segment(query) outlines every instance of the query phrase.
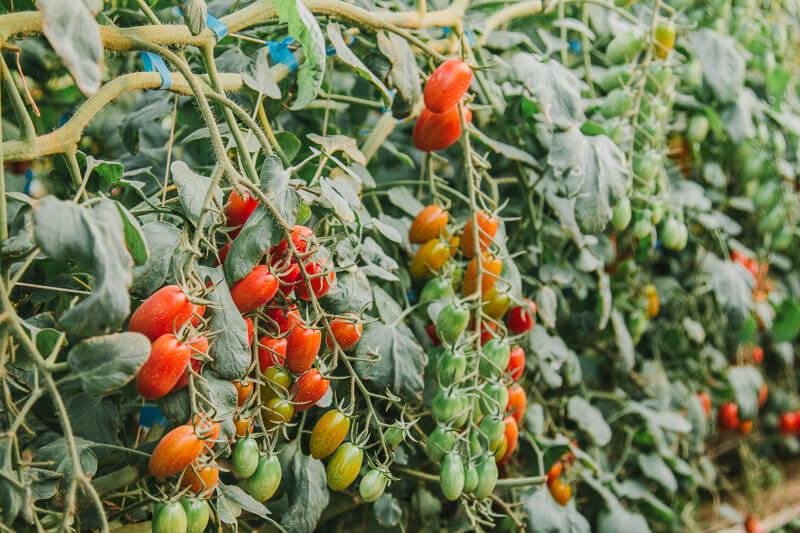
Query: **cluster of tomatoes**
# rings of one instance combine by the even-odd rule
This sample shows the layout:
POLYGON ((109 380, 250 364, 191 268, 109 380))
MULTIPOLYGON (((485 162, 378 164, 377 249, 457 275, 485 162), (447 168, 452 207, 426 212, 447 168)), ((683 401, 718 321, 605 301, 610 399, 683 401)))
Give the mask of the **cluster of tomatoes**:
POLYGON ((564 483, 561 478, 564 468, 573 464, 575 459, 573 452, 568 452, 551 467, 547 473, 546 483, 549 491, 554 500, 561 506, 565 506, 568 502, 572 493, 572 487, 568 483, 564 483))
MULTIPOLYGON (((430 77, 424 89, 424 98, 425 106, 415 125, 413 133, 413 140, 416 147, 424 152, 438 151, 449 147, 461 137, 462 131, 461 121, 458 104, 468 89, 472 80, 472 71, 468 65, 459 59, 450 59, 439 66, 430 77)), ((470 109, 465 109, 463 118, 465 125, 471 121, 472 115, 470 109)))
POLYGON ((761 263, 754 258, 750 257, 739 251, 733 251, 731 254, 731 260, 740 264, 747 270, 755 281, 755 286, 753 290, 753 300, 757 302, 766 302, 770 293, 775 289, 775 282, 768 277, 769 269, 769 263, 761 263))
MULTIPOLYGON (((725 402, 718 408, 717 423, 720 429, 725 432, 736 432, 741 436, 747 436, 752 432, 754 420, 740 420, 739 413, 739 406, 734 402, 725 402)), ((697 393, 707 417, 710 417, 711 409, 711 403, 710 396, 706 393, 697 393)), ((758 399, 758 408, 762 407, 766 404, 769 392, 768 386, 765 382, 759 390, 758 399)))

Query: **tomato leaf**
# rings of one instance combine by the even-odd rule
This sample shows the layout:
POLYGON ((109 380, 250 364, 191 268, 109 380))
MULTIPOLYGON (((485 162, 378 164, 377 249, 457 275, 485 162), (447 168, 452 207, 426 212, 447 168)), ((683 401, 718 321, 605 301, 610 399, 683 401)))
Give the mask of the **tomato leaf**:
POLYGON ((740 420, 751 420, 757 415, 758 409, 758 399, 759 391, 763 383, 763 378, 759 371, 755 368, 750 366, 733 366, 728 369, 727 376, 729 382, 732 388, 739 411, 738 412, 740 420))
POLYGON ((565 129, 584 120, 579 81, 571 71, 556 61, 541 62, 531 53, 517 53, 510 59, 514 75, 524 86, 536 102, 548 122, 559 128, 565 129))
POLYGON ((143 296, 148 296, 164 285, 167 278, 174 250, 178 247, 179 240, 182 233, 175 225, 162 221, 151 221, 142 226, 142 233, 145 237, 150 254, 144 264, 133 268, 133 282, 131 288, 131 293, 143 296))
POLYGON ((745 81, 746 65, 744 56, 740 51, 737 41, 729 35, 723 35, 709 28, 704 28, 690 35, 690 48, 701 63, 703 68, 704 79, 718 100, 723 103, 735 102, 745 81))
POLYGON ((326 61, 326 53, 324 36, 314 16, 300 0, 275 0, 274 5, 281 21, 289 25, 289 34, 300 42, 303 48, 304 60, 299 68, 298 83, 299 88, 297 97, 290 109, 295 110, 303 109, 316 97, 324 77, 326 61))
POLYGON ((627 326, 623 315, 617 310, 613 310, 610 315, 612 326, 614 330, 615 338, 619 352, 618 367, 621 372, 630 372, 633 368, 635 364, 635 355, 634 344, 627 326))
POLYGON ((598 523, 598 533, 650 533, 651 530, 643 516, 627 511, 618 503, 612 506, 601 514, 598 523))
POLYGON ((270 513, 268 509, 260 502, 255 499, 238 486, 234 485, 225 485, 220 483, 223 495, 227 498, 238 504, 242 509, 262 518, 266 518, 270 513))
POLYGON ((224 283, 221 266, 214 269, 205 268, 203 274, 213 282, 213 290, 207 295, 211 303, 206 314, 210 314, 209 330, 218 333, 210 342, 209 353, 213 360, 212 366, 222 377, 230 380, 241 378, 247 371, 252 360, 252 355, 248 344, 247 325, 233 302, 228 286, 224 283))
MULTIPOLYGON (((61 437, 39 448, 34 456, 34 461, 40 464, 47 464, 55 471, 63 476, 63 486, 69 486, 74 470, 72 456, 69 450, 66 438, 61 437)), ((96 473, 98 464, 96 455, 91 449, 92 443, 77 436, 74 440, 81 469, 85 475, 92 476, 96 473)))
POLYGON ((736 324, 742 325, 747 317, 753 305, 752 292, 755 282, 749 272, 738 262, 724 261, 711 254, 707 254, 702 268, 719 303, 728 313, 736 324))
POLYGON ((277 513, 283 512, 280 521, 282 527, 289 531, 300 533, 312 533, 315 529, 324 509, 328 506, 330 496, 326 484, 326 471, 322 461, 315 459, 308 455, 303 454, 296 443, 285 447, 279 456, 283 473, 279 490, 285 491, 287 495, 287 502, 282 501, 279 509, 272 509, 277 513))
POLYGON ((372 305, 372 294, 371 287, 364 272, 359 269, 352 271, 348 271, 337 273, 336 283, 321 300, 322 305, 333 313, 337 314, 354 313, 361 314, 372 305))
MULTIPOLYGON (((192 171, 186 163, 182 161, 174 161, 170 168, 172 180, 177 185, 180 201, 188 218, 196 224, 198 221, 211 185, 211 179, 196 173, 192 171)), ((222 190, 217 186, 213 192, 214 199, 217 205, 222 205, 223 201, 223 197, 222 190)), ((214 221, 212 217, 208 222, 214 221)))
POLYGON ((672 471, 660 455, 656 453, 642 454, 638 455, 637 460, 639 466, 645 476, 659 484, 669 492, 674 493, 677 489, 677 480, 672 471))
POLYGON ((385 104, 388 108, 392 101, 392 96, 387 88, 381 81, 358 57, 345 42, 342 35, 341 27, 334 22, 327 25, 327 34, 336 51, 336 57, 348 65, 354 68, 359 75, 372 83, 381 93, 385 104))
POLYGON ((786 342, 794 340, 800 332, 800 304, 794 299, 786 297, 776 309, 776 319, 773 324, 772 332, 775 342, 786 342))
POLYGON ((398 525, 403 514, 403 510, 401 506, 400 501, 389 493, 384 493, 376 500, 373 507, 376 520, 385 528, 390 528, 398 525))
POLYGON ((67 359, 74 376, 80 380, 85 391, 92 396, 99 397, 120 388, 134 378, 138 370, 148 359, 150 352, 150 344, 149 339, 140 333, 124 332, 105 336, 89 338, 79 343, 70 351, 67 359))
POLYGON ((390 76, 393 86, 397 88, 399 98, 403 101, 413 103, 419 100, 421 96, 421 83, 415 55, 408 42, 400 36, 390 32, 380 32, 376 35, 379 49, 392 65, 390 76))
POLYGON ((528 516, 537 518, 528 521, 528 533, 589 533, 591 529, 588 521, 576 510, 573 501, 564 506, 558 505, 545 486, 538 486, 524 503, 528 516))
POLYGON ((577 396, 572 396, 569 400, 567 407, 567 416, 572 420, 583 430, 588 434, 597 445, 604 446, 610 442, 612 434, 611 429, 605 420, 601 411, 590 404, 584 398, 577 396))

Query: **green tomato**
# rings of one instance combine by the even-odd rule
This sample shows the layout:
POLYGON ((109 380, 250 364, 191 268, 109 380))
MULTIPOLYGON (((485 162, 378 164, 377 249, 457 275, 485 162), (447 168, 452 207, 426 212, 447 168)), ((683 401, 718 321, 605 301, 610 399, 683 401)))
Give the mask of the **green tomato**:
POLYGON ((652 207, 651 216, 651 222, 654 224, 658 224, 662 221, 664 214, 664 208, 663 204, 659 203, 655 203, 652 207))
POLYGON ((431 461, 435 463, 439 463, 447 452, 451 451, 456 441, 456 432, 446 427, 440 425, 429 435, 426 446, 426 452, 431 461))
POLYGON ((650 235, 652 226, 651 222, 649 217, 640 217, 636 222, 633 228, 633 232, 634 236, 638 239, 643 239, 650 235))
POLYGON ((270 499, 274 495, 278 488, 282 477, 282 471, 280 463, 276 455, 271 454, 269 455, 261 456, 256 471, 251 476, 242 483, 242 488, 251 496, 259 502, 264 502, 270 499))
POLYGON ((610 92, 604 100, 600 110, 604 117, 608 118, 621 116, 630 110, 634 100, 632 95, 627 92, 624 88, 618 88, 610 92))
POLYGON ((468 403, 468 398, 455 391, 449 391, 442 388, 436 395, 432 403, 432 416, 435 421, 440 424, 451 424, 455 427, 462 427, 466 422, 469 416, 468 403))
POLYGON ((372 502, 378 499, 383 493, 387 485, 388 479, 382 471, 375 469, 371 469, 362 479, 359 488, 359 492, 362 498, 366 502, 372 502))
POLYGON ((451 501, 454 501, 460 497, 463 491, 465 482, 465 472, 460 455, 454 452, 450 452, 444 458, 440 472, 440 486, 446 498, 451 501))
POLYGON ((441 309, 436 321, 436 330, 437 334, 442 341, 449 345, 453 345, 467 327, 469 320, 469 310, 465 307, 455 303, 450 303, 441 309))
POLYGON ((689 122, 686 135, 688 140, 693 143, 701 143, 707 136, 710 126, 708 118, 704 115, 693 115, 689 122))
POLYGON ((501 414, 505 412, 509 399, 507 387, 504 384, 495 382, 487 382, 482 389, 480 399, 480 407, 481 411, 484 415, 501 414))
POLYGON ((792 244, 793 234, 791 230, 785 226, 783 226, 774 234, 772 243, 773 247, 776 251, 782 252, 788 250, 792 244))
POLYGON ((419 299, 419 303, 431 302, 453 295, 454 292, 451 281, 442 277, 438 276, 428 281, 423 288, 419 299))
POLYGON ((699 86, 702 81, 703 75, 703 68, 701 63, 697 59, 693 59, 684 64, 680 72, 681 81, 686 87, 695 88, 699 86))
POLYGON ((448 387, 452 385, 464 377, 466 373, 467 361, 463 353, 448 351, 439 360, 437 364, 437 377, 441 386, 448 387))
POLYGON ((187 517, 183 506, 178 502, 173 502, 169 503, 161 503, 157 504, 154 514, 152 524, 152 533, 185 533, 187 530, 187 517))
POLYGON ((465 479, 464 483, 463 492, 467 494, 472 493, 476 489, 479 480, 477 470, 475 466, 470 464, 465 470, 465 479))
POLYGON ((352 443, 347 442, 339 446, 339 447, 333 455, 326 470, 328 488, 335 491, 343 490, 350 486, 356 478, 360 470, 363 460, 363 451, 352 443))
POLYGON ((614 229, 618 232, 625 230, 628 226, 631 220, 632 214, 631 204, 628 197, 624 196, 617 204, 613 213, 612 222, 614 229))
POLYGON ((239 439, 234 448, 232 463, 235 472, 243 478, 249 478, 256 470, 259 463, 259 451, 257 441, 250 437, 245 437, 239 439))
POLYGON ((476 430, 473 430, 469 432, 468 445, 469 451, 471 456, 476 456, 481 453, 483 449, 481 445, 481 438, 476 430))
POLYGON ((501 443, 505 433, 505 425, 502 414, 498 417, 493 417, 489 415, 483 417, 479 426, 479 432, 483 435, 482 439, 487 443, 486 447, 482 449, 482 451, 487 450, 491 452, 495 451, 501 443))
POLYGON ((649 325, 649 321, 644 311, 640 309, 635 309, 631 314, 628 321, 628 328, 634 341, 637 342, 647 329, 649 325))
POLYGON ((619 88, 628 83, 632 74, 632 69, 630 65, 617 65, 606 70, 600 75, 596 81, 603 91, 607 93, 615 89, 619 88))
POLYGON ((672 81, 673 73, 672 69, 662 63, 651 63, 649 70, 650 76, 647 77, 646 84, 646 89, 652 93, 657 93, 663 91, 669 84, 672 81))
POLYGON ((404 429, 396 425, 387 429, 384 435, 384 439, 389 446, 393 448, 397 446, 400 442, 404 441, 405 433, 404 429))
POLYGON ((478 464, 477 468, 478 480, 478 484, 473 493, 476 498, 481 499, 488 497, 494 490, 498 476, 498 469, 493 455, 485 455, 478 464))
POLYGON ((627 63, 633 60, 645 47, 645 39, 641 32, 637 30, 629 30, 618 35, 612 39, 606 50, 606 54, 610 63, 615 64, 627 63))
POLYGON ((766 215, 762 217, 758 224, 757 228, 760 233, 775 233, 786 221, 786 215, 782 205, 775 205, 766 215))
POLYGON ((203 533, 205 530, 210 518, 210 508, 206 500, 187 498, 181 499, 181 504, 185 512, 187 519, 187 524, 186 533, 203 533))
POLYGON ((503 375, 510 359, 510 349, 507 343, 498 339, 494 338, 488 341, 481 349, 481 357, 479 365, 479 372, 481 376, 487 379, 496 379, 503 375))
POLYGON ((755 206, 760 210, 768 210, 779 202, 781 195, 781 186, 774 181, 770 180, 770 181, 760 183, 756 189, 753 198, 755 206))
POLYGON ((680 251, 685 247, 688 231, 685 224, 673 217, 669 217, 664 224, 660 233, 661 237, 661 241, 665 248, 676 251, 680 251))
POLYGON ((633 165, 634 173, 645 182, 650 182, 654 180, 656 176, 663 166, 663 156, 659 153, 652 150, 640 155, 635 153, 633 160, 633 165))

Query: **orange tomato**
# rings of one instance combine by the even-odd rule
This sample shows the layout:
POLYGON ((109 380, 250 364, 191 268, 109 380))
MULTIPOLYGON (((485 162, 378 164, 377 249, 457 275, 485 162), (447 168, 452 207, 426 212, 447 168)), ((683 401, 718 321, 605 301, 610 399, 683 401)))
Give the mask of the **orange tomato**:
POLYGON ((202 453, 205 443, 196 433, 194 427, 188 423, 174 429, 163 437, 154 450, 149 462, 149 473, 156 477, 167 477, 179 472, 188 466, 202 453))
POLYGON ((555 501, 561 506, 565 506, 568 502, 571 496, 571 486, 567 484, 561 482, 560 479, 555 479, 549 487, 550 492, 555 501))
POLYGON ((240 418, 237 417, 234 422, 236 429, 236 437, 243 437, 247 435, 250 431, 252 424, 252 419, 248 417, 240 418))
POLYGON ((219 476, 219 469, 215 462, 207 464, 200 464, 194 463, 185 469, 181 483, 181 487, 188 487, 194 494, 202 494, 208 499, 213 493, 213 488, 217 485, 219 476))
MULTIPOLYGON (((495 286, 503 268, 503 263, 501 259, 486 253, 482 254, 481 264, 483 271, 481 278, 481 295, 483 296, 495 286)), ((462 292, 466 297, 477 292, 478 266, 477 258, 473 258, 467 268, 465 273, 462 288, 462 292)))
POLYGON ((520 425, 525 412, 527 400, 525 390, 518 384, 514 384, 508 387, 508 402, 506 410, 516 421, 520 425))
MULTIPOLYGON (((481 252, 486 250, 497 231, 499 224, 499 220, 485 211, 479 211, 477 215, 479 239, 481 252)), ((461 241, 461 250, 464 256, 471 259, 475 254, 475 245, 473 227, 473 217, 470 217, 464 228, 461 241)))
POLYGON ((439 205, 433 204, 421 210, 412 223, 409 229, 409 241, 413 244, 422 244, 434 238, 438 238, 445 227, 449 219, 449 215, 439 205))
POLYGON ((504 418, 505 430, 504 434, 507 445, 505 452, 500 460, 497 462, 498 466, 503 466, 509 461, 517 446, 519 434, 519 430, 517 422, 514 417, 509 415, 504 418))
POLYGON ((253 386, 252 382, 233 381, 236 388, 238 397, 237 398, 237 406, 242 407, 245 403, 252 392, 253 386))
POLYGON ((418 278, 423 278, 439 270, 444 264, 450 256, 450 252, 448 246, 437 238, 428 241, 417 251, 412 260, 410 267, 410 272, 413 277, 418 278))

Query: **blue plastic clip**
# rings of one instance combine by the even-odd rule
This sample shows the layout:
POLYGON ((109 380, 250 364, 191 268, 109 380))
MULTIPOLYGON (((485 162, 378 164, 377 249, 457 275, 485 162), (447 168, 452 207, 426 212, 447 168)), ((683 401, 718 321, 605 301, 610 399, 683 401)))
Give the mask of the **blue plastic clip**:
POLYGON ((295 40, 291 37, 287 37, 280 41, 267 41, 266 45, 268 46, 270 55, 275 62, 282 63, 286 65, 290 71, 297 69, 298 65, 297 59, 288 47, 295 40))
MULTIPOLYGON (((475 43, 475 36, 472 31, 468 29, 464 31, 471 49, 475 43)), ((443 37, 447 37, 451 32, 451 28, 448 26, 443 28, 443 37)))
POLYGON ((570 51, 571 51, 575 54, 580 54, 582 51, 582 43, 579 41, 575 39, 575 40, 570 41, 569 46, 570 51))
POLYGON ((26 183, 25 181, 24 191, 23 191, 26 195, 31 196, 31 186, 33 182, 34 178, 33 174, 32 169, 28 168, 25 172, 25 177, 26 183))
POLYGON ((172 88, 173 80, 170 72, 163 60, 159 55, 144 51, 142 51, 141 54, 143 65, 146 71, 151 72, 157 72, 161 75, 162 82, 160 89, 165 90, 172 88))
POLYGON ((216 37, 217 41, 221 40, 223 38, 228 35, 228 29, 227 25, 217 18, 208 13, 206 21, 207 27, 212 30, 216 37))
POLYGON ((142 427, 149 428, 156 424, 166 427, 168 425, 168 421, 157 407, 152 405, 146 405, 141 408, 139 418, 139 425, 142 427))
MULTIPOLYGON (((390 102, 389 103, 389 108, 392 105, 397 93, 397 90, 398 89, 394 88, 389 91, 391 98, 390 102)), ((385 105, 382 109, 382 113, 387 113, 388 109, 385 105)))
MULTIPOLYGON (((353 35, 345 32, 344 34, 345 40, 345 44, 349 46, 355 39, 353 35)), ((329 45, 326 49, 326 53, 328 56, 332 56, 336 55, 336 50, 334 45, 329 45)))

